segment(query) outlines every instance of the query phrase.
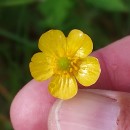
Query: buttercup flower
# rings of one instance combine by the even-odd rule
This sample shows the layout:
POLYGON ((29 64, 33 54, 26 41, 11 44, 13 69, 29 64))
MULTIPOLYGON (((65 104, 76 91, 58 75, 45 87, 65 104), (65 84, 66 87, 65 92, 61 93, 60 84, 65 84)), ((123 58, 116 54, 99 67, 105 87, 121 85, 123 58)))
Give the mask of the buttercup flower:
POLYGON ((93 46, 91 38, 79 30, 75 29, 71 31, 67 37, 65 37, 63 33, 59 30, 51 30, 43 34, 42 35, 39 40, 38 46, 41 51, 33 55, 33 56, 29 65, 31 74, 34 79, 38 81, 42 81, 46 80, 51 77, 51 80, 49 84, 49 92, 55 97, 62 99, 67 99, 71 98, 76 95, 78 88, 76 80, 81 84, 85 86, 89 86, 95 83, 99 77, 100 73, 100 65, 97 58, 88 55, 92 52, 93 46))

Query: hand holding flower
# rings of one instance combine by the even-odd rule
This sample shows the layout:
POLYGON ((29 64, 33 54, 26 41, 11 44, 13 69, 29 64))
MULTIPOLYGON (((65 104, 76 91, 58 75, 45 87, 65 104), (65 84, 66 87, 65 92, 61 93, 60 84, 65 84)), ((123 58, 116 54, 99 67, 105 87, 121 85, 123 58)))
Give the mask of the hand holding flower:
POLYGON ((14 99, 11 106, 11 119, 13 126, 15 130, 48 130, 48 126, 52 130, 56 129, 61 128, 61 130, 69 130, 67 129, 76 130, 80 130, 78 129, 87 130, 103 130, 129 130, 130 128, 129 122, 130 118, 130 94, 127 92, 130 92, 130 61, 129 57, 130 53, 130 35, 108 46, 97 51, 92 54, 98 58, 100 62, 102 71, 99 79, 91 88, 118 90, 117 91, 100 90, 90 89, 92 90, 84 89, 80 90, 76 96, 69 100, 59 100, 54 104, 56 99, 51 96, 48 92, 48 81, 40 82, 33 80, 31 81, 20 90, 14 99), (119 91, 123 91, 126 93, 120 92, 119 91), (48 114, 49 115, 49 121, 48 118, 48 114), (56 121, 56 124, 53 122, 56 121))

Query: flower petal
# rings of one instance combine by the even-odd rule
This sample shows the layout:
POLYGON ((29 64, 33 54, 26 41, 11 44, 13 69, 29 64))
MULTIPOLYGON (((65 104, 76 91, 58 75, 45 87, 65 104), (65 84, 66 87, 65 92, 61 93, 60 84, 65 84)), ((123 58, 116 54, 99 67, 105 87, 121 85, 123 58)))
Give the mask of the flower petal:
POLYGON ((53 68, 51 64, 51 60, 52 61, 50 57, 46 56, 44 53, 40 52, 35 54, 34 54, 29 65, 31 74, 34 79, 40 81, 46 80, 46 79, 50 78, 53 74, 53 68))
POLYGON ((66 43, 66 38, 62 32, 63 31, 57 30, 51 30, 43 34, 42 35, 39 40, 39 44, 38 45, 40 50, 44 52, 52 55, 52 54, 56 56, 63 57, 65 55, 66 43))
POLYGON ((70 56, 76 55, 77 56, 83 58, 90 54, 92 52, 93 46, 91 38, 87 35, 82 32, 82 31, 75 29, 73 30, 69 33, 69 34, 67 38, 67 55, 70 56))
POLYGON ((64 75, 54 75, 52 78, 52 79, 49 85, 49 90, 52 95, 57 98, 63 99, 67 99, 71 98, 76 95, 78 87, 77 89, 77 83, 74 77, 72 75, 71 77, 64 75))
POLYGON ((75 72, 76 79, 80 82, 79 83, 85 86, 89 86, 95 83, 99 77, 101 71, 100 66, 100 65, 97 58, 93 57, 87 57, 87 58, 83 60, 79 66, 79 70, 76 74, 75 72))
POLYGON ((93 48, 93 44, 91 39, 88 35, 84 34, 84 36, 83 34, 84 38, 82 42, 83 44, 82 45, 76 53, 75 56, 81 58, 85 58, 87 56, 92 52, 93 48))

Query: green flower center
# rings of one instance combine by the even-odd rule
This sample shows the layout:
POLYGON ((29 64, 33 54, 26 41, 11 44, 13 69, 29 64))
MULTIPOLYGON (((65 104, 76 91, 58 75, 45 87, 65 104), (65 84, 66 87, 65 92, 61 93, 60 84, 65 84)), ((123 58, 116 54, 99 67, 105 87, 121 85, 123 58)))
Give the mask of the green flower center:
POLYGON ((68 70, 70 66, 70 60, 66 57, 61 57, 58 61, 58 67, 63 70, 68 70))

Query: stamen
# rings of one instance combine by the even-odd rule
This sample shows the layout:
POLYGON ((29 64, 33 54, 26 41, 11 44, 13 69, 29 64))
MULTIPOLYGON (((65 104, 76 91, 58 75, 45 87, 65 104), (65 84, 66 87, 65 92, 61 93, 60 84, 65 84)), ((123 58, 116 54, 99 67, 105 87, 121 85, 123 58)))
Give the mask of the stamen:
POLYGON ((75 65, 73 65, 74 70, 76 70, 77 72, 78 68, 76 65, 75 65))
POLYGON ((70 71, 70 74, 73 70, 71 67, 69 71, 70 71))

